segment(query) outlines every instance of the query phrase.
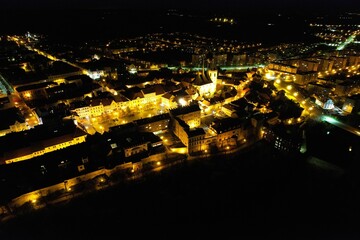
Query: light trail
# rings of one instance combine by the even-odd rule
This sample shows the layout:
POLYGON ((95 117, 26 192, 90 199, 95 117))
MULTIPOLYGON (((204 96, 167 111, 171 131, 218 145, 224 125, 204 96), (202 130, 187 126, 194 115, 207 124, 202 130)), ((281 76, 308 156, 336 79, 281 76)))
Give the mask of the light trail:
POLYGON ((349 44, 353 42, 354 42, 356 35, 351 35, 350 37, 346 39, 343 43, 339 44, 339 46, 335 49, 338 50, 342 50, 349 44))

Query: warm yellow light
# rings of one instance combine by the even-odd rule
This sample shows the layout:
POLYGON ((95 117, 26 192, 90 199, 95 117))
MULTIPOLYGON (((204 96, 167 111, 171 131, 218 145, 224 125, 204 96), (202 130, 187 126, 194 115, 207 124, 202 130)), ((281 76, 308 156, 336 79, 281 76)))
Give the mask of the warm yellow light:
POLYGON ((161 162, 159 160, 156 164, 159 166, 160 164, 161 166, 161 162))
POLYGON ((181 98, 179 100, 179 104, 182 106, 184 106, 188 103, 184 100, 186 99, 181 98))
POLYGON ((282 83, 281 82, 280 78, 279 80, 278 78, 275 82, 278 84, 282 83))
POLYGON ((296 98, 298 96, 298 92, 295 92, 294 95, 296 98))
POLYGON ((291 90, 293 88, 292 85, 288 85, 286 88, 288 89, 286 90, 291 90))

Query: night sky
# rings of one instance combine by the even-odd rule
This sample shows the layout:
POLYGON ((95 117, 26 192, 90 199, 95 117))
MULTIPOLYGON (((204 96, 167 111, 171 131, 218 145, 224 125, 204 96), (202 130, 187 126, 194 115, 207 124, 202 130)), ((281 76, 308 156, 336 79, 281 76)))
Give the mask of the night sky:
POLYGON ((258 9, 282 9, 282 8, 295 10, 300 9, 306 9, 310 12, 315 9, 326 10, 333 10, 341 8, 350 9, 356 11, 360 9, 360 5, 357 1, 351 0, 270 0, 257 0, 253 1, 233 0, 183 0, 179 1, 167 0, 154 0, 150 1, 142 0, 132 0, 130 1, 118 0, 43 0, 0 0, 2 8, 172 8, 195 8, 199 9, 204 8, 230 8, 228 9, 251 7, 255 11, 258 9))

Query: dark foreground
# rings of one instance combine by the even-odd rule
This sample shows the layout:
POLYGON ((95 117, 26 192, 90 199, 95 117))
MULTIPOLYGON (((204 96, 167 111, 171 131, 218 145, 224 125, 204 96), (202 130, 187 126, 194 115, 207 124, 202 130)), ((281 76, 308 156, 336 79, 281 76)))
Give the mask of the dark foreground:
POLYGON ((359 181, 348 171, 341 175, 320 169, 305 163, 300 157, 285 158, 280 156, 267 147, 262 145, 234 158, 230 156, 214 159, 196 160, 159 172, 135 182, 128 183, 73 200, 61 206, 49 206, 42 210, 21 216, 0 226, 0 239, 108 239, 181 239, 356 239, 360 237, 358 226, 359 208, 359 181))

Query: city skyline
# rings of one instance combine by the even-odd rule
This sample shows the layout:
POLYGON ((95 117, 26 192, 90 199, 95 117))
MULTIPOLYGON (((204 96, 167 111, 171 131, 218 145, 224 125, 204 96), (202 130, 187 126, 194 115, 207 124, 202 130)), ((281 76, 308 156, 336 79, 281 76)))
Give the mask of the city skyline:
POLYGON ((357 224, 360 213, 360 163, 360 16, 353 7, 351 12, 342 12, 339 5, 350 7, 351 2, 275 1, 242 2, 228 1, 169 2, 69 1, 18 1, 5 4, 9 10, 0 15, 0 211, 1 237, 5 239, 47 239, 55 234, 58 239, 84 239, 96 236, 119 236, 130 232, 135 236, 171 239, 178 236, 223 239, 245 237, 266 239, 281 236, 291 239, 299 238, 360 236, 357 224))

